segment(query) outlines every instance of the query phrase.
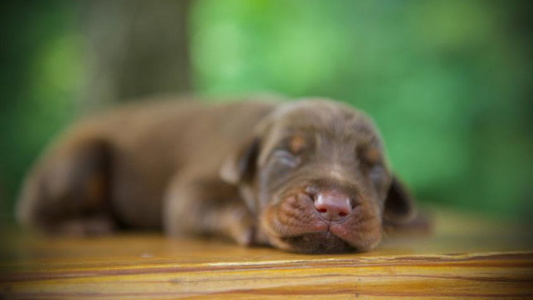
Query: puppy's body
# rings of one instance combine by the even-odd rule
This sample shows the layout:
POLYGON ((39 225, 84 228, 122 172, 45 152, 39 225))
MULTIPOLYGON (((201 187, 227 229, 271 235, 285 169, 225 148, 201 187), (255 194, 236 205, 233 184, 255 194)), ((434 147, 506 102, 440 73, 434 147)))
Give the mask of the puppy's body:
POLYGON ((393 219, 409 215, 412 209, 407 194, 392 178, 382 155, 382 145, 371 121, 361 113, 332 101, 314 100, 283 104, 272 102, 246 102, 209 106, 195 102, 170 102, 125 108, 81 122, 64 135, 41 159, 28 178, 19 205, 19 217, 22 222, 53 232, 90 234, 108 232, 120 227, 141 228, 163 228, 169 235, 198 234, 224 235, 242 244, 269 244, 286 250, 302 252, 339 252, 353 249, 366 250, 373 248, 381 238, 381 226, 384 216, 393 219))

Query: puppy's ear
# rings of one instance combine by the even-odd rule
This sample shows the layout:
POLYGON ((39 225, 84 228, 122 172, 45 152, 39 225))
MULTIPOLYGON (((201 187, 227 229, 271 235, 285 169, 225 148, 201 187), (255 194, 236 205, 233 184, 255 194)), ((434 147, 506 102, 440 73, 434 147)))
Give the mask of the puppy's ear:
POLYGON ((220 177, 226 182, 233 184, 237 184, 251 179, 255 173, 257 159, 259 154, 260 144, 260 140, 256 137, 246 143, 237 151, 229 155, 224 162, 220 170, 220 177))
POLYGON ((414 218, 415 214, 415 209, 413 201, 413 198, 408 190, 403 183, 398 180, 395 176, 393 176, 391 185, 386 198, 384 208, 384 218, 385 220, 393 223, 400 224, 408 222, 414 218))

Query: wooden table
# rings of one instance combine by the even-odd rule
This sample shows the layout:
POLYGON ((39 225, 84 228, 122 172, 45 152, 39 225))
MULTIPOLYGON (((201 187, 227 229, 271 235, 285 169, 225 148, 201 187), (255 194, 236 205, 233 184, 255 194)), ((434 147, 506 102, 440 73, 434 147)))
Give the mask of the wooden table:
POLYGON ((356 299, 377 298, 384 299, 443 298, 510 298, 533 299, 533 252, 531 228, 506 223, 494 222, 449 212, 435 215, 435 231, 430 235, 409 235, 389 237, 374 252, 336 255, 299 255, 266 248, 244 248, 220 241, 192 240, 171 240, 155 233, 123 234, 112 237, 87 239, 45 238, 14 231, 3 232, 0 262, 0 299, 35 299, 39 298, 62 299, 102 298, 115 299, 144 298, 148 299, 194 297, 208 298, 289 299, 319 298, 330 299, 356 299))

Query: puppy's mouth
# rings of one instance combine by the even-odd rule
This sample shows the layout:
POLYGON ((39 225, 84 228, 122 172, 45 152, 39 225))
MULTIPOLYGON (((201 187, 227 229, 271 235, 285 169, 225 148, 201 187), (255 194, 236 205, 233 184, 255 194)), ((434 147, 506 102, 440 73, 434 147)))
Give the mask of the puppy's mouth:
POLYGON ((262 219, 261 226, 268 237, 271 244, 285 250, 302 253, 338 253, 356 251, 367 251, 375 247, 381 238, 381 221, 369 212, 356 212, 341 221, 326 220, 317 212, 312 200, 306 194, 296 193, 285 197, 280 201, 265 210, 262 219))

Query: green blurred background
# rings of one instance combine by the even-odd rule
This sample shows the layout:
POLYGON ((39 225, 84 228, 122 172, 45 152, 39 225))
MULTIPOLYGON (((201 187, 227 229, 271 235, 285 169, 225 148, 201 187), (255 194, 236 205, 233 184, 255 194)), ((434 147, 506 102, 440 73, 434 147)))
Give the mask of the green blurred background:
POLYGON ((24 174, 51 139, 70 123, 87 113, 151 93, 190 93, 228 98, 260 92, 274 92, 292 97, 319 96, 335 98, 362 108, 374 117, 384 136, 393 168, 412 188, 420 201, 509 218, 533 218, 533 158, 533 100, 533 45, 531 7, 528 1, 450 0, 364 0, 275 0, 126 1, 122 0, 94 1, 49 0, 45 1, 2 1, 0 23, 2 38, 0 49, 0 193, 3 216, 10 215, 24 174))

